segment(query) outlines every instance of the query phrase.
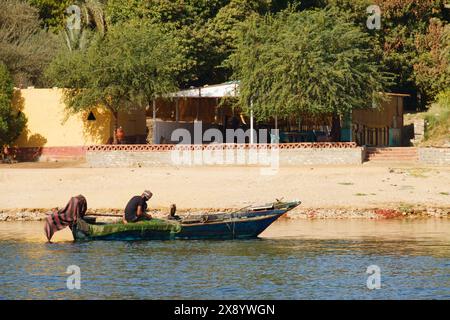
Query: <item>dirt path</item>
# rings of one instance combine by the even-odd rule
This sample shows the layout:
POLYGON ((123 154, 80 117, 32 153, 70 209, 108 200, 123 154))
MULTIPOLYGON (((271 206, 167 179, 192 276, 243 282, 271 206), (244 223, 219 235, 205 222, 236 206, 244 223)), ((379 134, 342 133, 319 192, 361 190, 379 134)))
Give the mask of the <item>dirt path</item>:
POLYGON ((72 195, 81 194, 87 196, 89 208, 123 208, 132 195, 139 194, 145 189, 151 189, 155 195, 150 202, 151 207, 163 208, 174 202, 180 209, 197 208, 237 208, 253 203, 263 203, 282 197, 287 200, 298 199, 303 201, 302 208, 371 208, 394 204, 425 205, 444 207, 450 207, 450 168, 420 167, 401 165, 377 165, 322 167, 300 167, 280 168, 278 174, 271 176, 261 175, 259 168, 237 167, 173 168, 121 168, 117 169, 89 168, 78 165, 73 167, 61 166, 48 166, 43 168, 39 164, 17 167, 12 166, 0 166, 0 209, 27 208, 50 208, 64 205, 72 195))

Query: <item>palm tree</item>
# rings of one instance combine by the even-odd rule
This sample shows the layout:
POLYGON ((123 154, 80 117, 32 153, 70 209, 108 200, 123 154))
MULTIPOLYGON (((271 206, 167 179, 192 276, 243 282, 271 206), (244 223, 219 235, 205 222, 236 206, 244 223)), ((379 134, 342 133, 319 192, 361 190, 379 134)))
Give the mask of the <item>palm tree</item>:
POLYGON ((78 50, 84 50, 88 44, 93 32, 96 32, 103 36, 107 30, 104 11, 105 0, 85 0, 67 8, 67 13, 71 15, 68 21, 74 26, 70 28, 68 27, 64 28, 62 33, 69 51, 78 50))

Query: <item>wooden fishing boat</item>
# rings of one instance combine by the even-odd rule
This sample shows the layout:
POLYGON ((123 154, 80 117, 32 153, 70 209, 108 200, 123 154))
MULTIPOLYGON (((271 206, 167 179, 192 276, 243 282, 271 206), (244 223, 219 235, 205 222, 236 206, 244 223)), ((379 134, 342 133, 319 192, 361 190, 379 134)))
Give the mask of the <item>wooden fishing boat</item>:
POLYGON ((188 240, 215 239, 219 240, 234 239, 246 239, 255 238, 261 233, 282 215, 300 205, 300 201, 284 202, 279 201, 261 206, 251 206, 232 213, 206 214, 186 217, 178 221, 159 219, 154 219, 133 223, 123 224, 122 222, 116 223, 101 223, 89 218, 79 219, 72 229, 73 235, 75 240, 120 240, 126 241, 145 240, 167 240, 184 239, 188 240))

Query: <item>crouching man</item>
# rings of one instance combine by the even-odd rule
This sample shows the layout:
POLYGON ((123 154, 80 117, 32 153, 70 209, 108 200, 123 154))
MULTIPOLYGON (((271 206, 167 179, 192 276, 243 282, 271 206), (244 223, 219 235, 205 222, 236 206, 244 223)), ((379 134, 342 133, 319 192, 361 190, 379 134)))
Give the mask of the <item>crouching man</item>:
POLYGON ((123 222, 124 224, 132 222, 136 222, 142 220, 148 220, 153 219, 151 215, 146 213, 147 207, 147 202, 153 195, 150 191, 146 190, 141 196, 135 196, 130 199, 126 206, 123 218, 123 222))

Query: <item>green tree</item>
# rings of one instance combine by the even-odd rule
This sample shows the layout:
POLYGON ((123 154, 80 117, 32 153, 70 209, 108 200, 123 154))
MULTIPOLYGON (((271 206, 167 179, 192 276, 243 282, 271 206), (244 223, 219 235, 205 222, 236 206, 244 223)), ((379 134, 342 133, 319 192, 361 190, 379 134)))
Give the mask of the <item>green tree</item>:
POLYGON ((105 9, 108 27, 116 24, 125 22, 131 19, 137 19, 143 21, 147 21, 172 34, 180 49, 185 57, 185 60, 179 72, 178 81, 183 87, 188 87, 192 85, 201 85, 207 83, 211 83, 212 79, 206 79, 205 75, 205 71, 210 65, 212 48, 208 44, 208 38, 204 31, 204 27, 207 21, 215 16, 218 10, 230 0, 213 0, 209 1, 195 0, 169 0, 147 1, 131 0, 126 2, 118 0, 110 0, 105 9))
POLYGON ((148 106, 156 97, 172 93, 178 89, 178 85, 176 81, 179 70, 181 70, 184 62, 184 57, 179 46, 171 33, 167 33, 156 25, 143 23, 139 21, 131 21, 131 22, 115 26, 110 29, 105 40, 104 46, 108 52, 108 64, 116 66, 118 74, 123 80, 122 84, 126 91, 128 92, 133 103, 137 103, 142 107, 148 106))
POLYGON ((371 107, 374 102, 380 102, 382 98, 381 94, 389 80, 389 76, 383 72, 374 55, 369 36, 349 21, 347 15, 334 9, 305 10, 299 13, 287 11, 263 18, 256 16, 248 19, 241 31, 236 52, 229 58, 235 72, 234 77, 240 81, 240 91, 239 104, 248 112, 252 101, 254 114, 259 120, 275 116, 282 118, 299 113, 345 115, 354 109, 371 107))
POLYGON ((80 49, 83 49, 88 46, 94 34, 96 33, 104 35, 107 29, 106 23, 106 19, 104 11, 104 5, 101 1, 95 0, 86 0, 84 1, 80 1, 66 9, 67 17, 64 26, 60 29, 59 33, 63 35, 67 47, 69 51, 80 49), (80 25, 75 26, 76 22, 80 25))
POLYGON ((450 88, 450 25, 446 25, 439 19, 433 18, 430 22, 427 33, 416 36, 416 46, 418 55, 414 62, 414 70, 415 80, 418 86, 427 99, 432 101, 436 99, 439 93, 450 88))
POLYGON ((39 17, 41 19, 41 23, 44 28, 52 29, 53 30, 61 28, 64 23, 66 15, 66 9, 74 2, 70 0, 26 0, 29 4, 38 9, 39 17))
POLYGON ((206 83, 217 83, 225 81, 230 77, 232 72, 228 66, 224 63, 235 49, 238 36, 239 25, 252 15, 263 15, 270 11, 272 0, 230 0, 229 3, 222 7, 213 18, 209 19, 204 25, 200 27, 196 36, 205 43, 205 50, 200 52, 203 63, 202 67, 198 71, 198 77, 206 83))
POLYGON ((54 52, 60 48, 61 44, 56 35, 47 32, 41 29, 37 11, 25 2, 16 0, 0 0, 0 33, 0 61, 7 65, 16 86, 21 87, 31 85, 44 85, 43 71, 50 62, 54 56, 54 52))
POLYGON ((417 47, 417 39, 428 33, 432 19, 444 19, 445 13, 444 5, 444 0, 376 0, 375 3, 379 5, 382 11, 382 29, 375 33, 378 41, 380 50, 382 54, 382 61, 388 70, 396 75, 395 84, 392 88, 392 90, 411 93, 420 92, 424 98, 422 102, 424 105, 435 98, 428 95, 427 90, 423 85, 424 83, 417 80, 414 64, 418 62, 421 49, 417 47))
MULTIPOLYGON (((0 147, 9 146, 17 139, 23 130, 26 124, 26 118, 24 114, 13 108, 12 102, 14 90, 13 81, 6 66, 0 62, 0 147)), ((1 153, 3 154, 3 148, 1 153)))
MULTIPOLYGON (((389 88, 394 91, 409 93, 415 95, 418 91, 422 96, 422 107, 435 99, 436 92, 432 92, 428 83, 435 80, 431 78, 427 81, 424 77, 425 73, 431 71, 429 68, 437 69, 439 66, 431 66, 429 56, 433 54, 428 46, 424 48, 420 46, 424 43, 424 37, 431 38, 430 32, 434 32, 433 26, 438 20, 443 24, 448 24, 450 13, 444 6, 446 0, 321 0, 307 0, 301 1, 300 10, 307 8, 322 8, 326 6, 333 6, 349 13, 352 21, 363 28, 371 37, 378 57, 385 70, 395 75, 394 80, 389 88), (379 5, 381 12, 381 30, 368 30, 365 26, 368 15, 365 9, 370 5, 379 5), (429 67, 426 72, 424 65, 429 67)), ((292 4, 299 1, 291 1, 292 4)))
POLYGON ((29 3, 38 10, 41 21, 42 27, 47 30, 51 30, 54 34, 58 34, 66 45, 67 49, 71 51, 84 48, 88 46, 93 37, 93 34, 97 33, 104 34, 106 31, 106 18, 104 9, 107 0, 64 0, 60 1, 50 0, 28 0, 29 3))
POLYGON ((179 83, 184 87, 197 86, 225 81, 230 74, 229 69, 221 65, 234 49, 234 44, 236 37, 234 31, 244 19, 254 13, 263 14, 270 9, 272 0, 169 0, 147 1, 131 0, 127 1, 115 0, 109 0, 105 9, 107 24, 112 25, 132 19, 141 19, 157 25, 174 35, 174 39, 178 42, 185 57, 185 61, 179 73, 179 83))
POLYGON ((175 80, 179 66, 184 61, 180 51, 170 34, 162 31, 158 26, 131 21, 133 22, 117 24, 109 29, 105 36, 97 34, 89 47, 84 50, 76 50, 69 53, 64 52, 55 59, 47 70, 47 77, 53 80, 54 85, 64 88, 65 101, 70 112, 76 112, 87 110, 99 105, 103 105, 110 110, 115 119, 115 127, 117 128, 118 112, 147 107, 151 100, 157 96, 172 92, 178 87, 175 80))
POLYGON ((30 5, 37 8, 42 27, 57 32, 65 28, 69 14, 68 10, 70 6, 74 5, 80 7, 80 17, 82 20, 83 24, 93 28, 97 28, 101 31, 105 27, 105 22, 103 8, 107 1, 108 0, 26 0, 30 5))

